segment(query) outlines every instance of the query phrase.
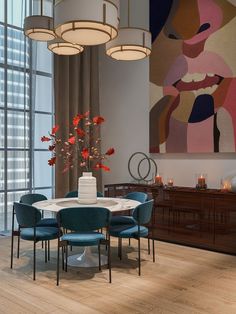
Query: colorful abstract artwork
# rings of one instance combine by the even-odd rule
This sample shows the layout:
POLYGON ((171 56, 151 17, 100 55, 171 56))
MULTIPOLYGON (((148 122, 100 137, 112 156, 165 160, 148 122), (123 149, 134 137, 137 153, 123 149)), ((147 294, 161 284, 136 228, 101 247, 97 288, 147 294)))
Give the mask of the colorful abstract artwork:
POLYGON ((152 53, 150 59, 150 153, 195 153, 236 152, 236 0, 150 0, 150 28, 152 35, 152 53))

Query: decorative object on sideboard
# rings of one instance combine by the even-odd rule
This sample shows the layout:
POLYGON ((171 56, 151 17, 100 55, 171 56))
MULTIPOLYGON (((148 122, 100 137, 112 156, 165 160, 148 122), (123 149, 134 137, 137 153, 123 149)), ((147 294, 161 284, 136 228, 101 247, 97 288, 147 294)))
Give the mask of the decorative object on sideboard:
POLYGON ((202 173, 200 174, 196 174, 197 181, 196 188, 196 189, 201 190, 206 190, 207 188, 206 179, 207 181, 207 174, 202 173))
POLYGON ((172 188, 174 185, 174 183, 173 178, 167 178, 167 186, 168 188, 172 188))
POLYGON ((130 175, 135 181, 139 181, 139 182, 143 181, 149 183, 153 183, 154 180, 157 175, 157 167, 156 163, 152 158, 148 157, 145 153, 141 152, 134 152, 129 159, 128 164, 128 170, 130 175))
POLYGON ((236 175, 235 173, 230 175, 229 175, 221 179, 221 189, 224 190, 230 191, 232 192, 236 192, 236 175))
POLYGON ((155 182, 154 182, 157 186, 162 187, 163 185, 163 178, 162 180, 163 175, 160 173, 158 173, 155 177, 155 182))

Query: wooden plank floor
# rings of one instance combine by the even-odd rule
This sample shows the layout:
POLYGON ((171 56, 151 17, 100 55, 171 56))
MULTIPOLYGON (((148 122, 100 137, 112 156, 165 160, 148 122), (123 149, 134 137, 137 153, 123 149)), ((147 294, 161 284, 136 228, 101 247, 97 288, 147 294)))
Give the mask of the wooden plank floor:
MULTIPOLYGON (((35 283, 32 279, 32 248, 31 243, 21 241, 21 255, 19 260, 14 259, 14 270, 9 269, 10 255, 10 237, 1 237, 0 242, 0 313, 23 313, 69 313, 94 314, 105 313, 109 314, 142 313, 157 313, 204 314, 208 313, 221 314, 236 314, 236 257, 232 256, 160 242, 156 242, 157 257, 155 265, 147 252, 147 240, 142 240, 142 277, 137 276, 136 252, 134 248, 136 243, 132 241, 133 246, 129 247, 124 242, 124 255, 121 263, 116 256, 116 241, 112 242, 113 269, 112 274, 114 283, 108 284, 108 272, 105 267, 101 273, 96 269, 81 269, 69 268, 67 273, 62 273, 60 287, 55 286, 56 242, 52 245, 51 261, 45 265, 43 251, 38 243, 37 260, 37 277, 35 283)), ((72 252, 77 252, 76 247, 72 252)))

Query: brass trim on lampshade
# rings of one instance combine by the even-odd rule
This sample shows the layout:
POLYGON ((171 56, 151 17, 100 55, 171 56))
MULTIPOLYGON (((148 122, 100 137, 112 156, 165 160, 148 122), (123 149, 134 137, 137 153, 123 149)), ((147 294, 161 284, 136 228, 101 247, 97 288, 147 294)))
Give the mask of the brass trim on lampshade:
POLYGON ((151 51, 151 34, 149 31, 139 28, 129 27, 119 28, 118 36, 114 39, 106 44, 106 54, 112 58, 117 60, 128 61, 135 60, 139 60, 145 58, 150 55, 151 51))
POLYGON ((119 0, 62 0, 55 3, 55 31, 57 36, 68 42, 84 45, 96 45, 105 43, 116 37, 118 33, 119 15, 119 0))
POLYGON ((49 41, 55 38, 56 36, 54 32, 54 25, 53 18, 51 17, 40 15, 32 15, 34 16, 29 16, 25 18, 24 23, 24 34, 31 39, 39 41, 49 41))
POLYGON ((47 46, 49 50, 56 54, 61 55, 75 55, 80 53, 83 52, 84 48, 83 46, 76 44, 69 43, 60 38, 55 38, 55 39, 49 42, 48 42, 47 46))

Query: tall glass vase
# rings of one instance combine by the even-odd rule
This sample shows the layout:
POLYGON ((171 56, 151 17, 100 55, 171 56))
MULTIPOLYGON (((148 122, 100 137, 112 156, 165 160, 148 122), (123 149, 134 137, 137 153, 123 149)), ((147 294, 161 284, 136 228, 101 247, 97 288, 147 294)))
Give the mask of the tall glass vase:
POLYGON ((92 176, 92 172, 83 172, 82 175, 83 176, 79 178, 78 183, 78 202, 82 204, 93 204, 97 203, 97 187, 96 178, 92 176))

